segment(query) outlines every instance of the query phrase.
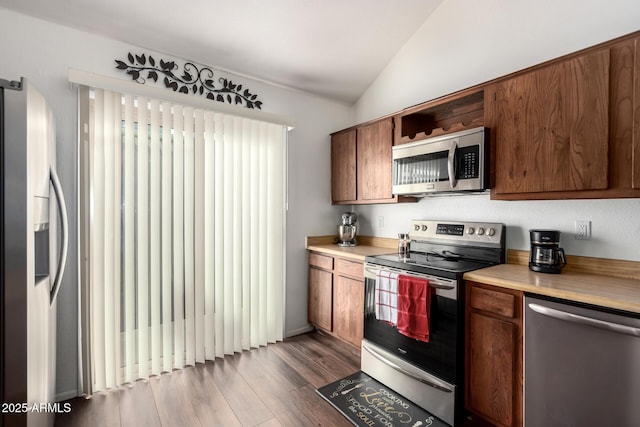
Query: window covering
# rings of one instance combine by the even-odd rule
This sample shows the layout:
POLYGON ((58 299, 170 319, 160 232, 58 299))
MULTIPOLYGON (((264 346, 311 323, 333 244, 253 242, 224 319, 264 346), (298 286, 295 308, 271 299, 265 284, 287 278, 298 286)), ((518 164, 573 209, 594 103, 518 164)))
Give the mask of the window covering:
POLYGON ((143 378, 283 339, 286 146, 287 127, 140 96, 80 86, 81 252, 85 255, 81 266, 83 369, 83 388, 88 394, 143 378))

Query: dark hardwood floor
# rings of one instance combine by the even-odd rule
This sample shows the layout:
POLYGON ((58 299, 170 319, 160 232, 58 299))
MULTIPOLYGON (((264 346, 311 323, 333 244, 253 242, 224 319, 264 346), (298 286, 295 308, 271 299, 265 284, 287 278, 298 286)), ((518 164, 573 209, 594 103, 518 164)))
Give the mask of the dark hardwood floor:
MULTIPOLYGON (((55 427, 211 427, 256 426, 266 427, 279 426, 352 426, 350 422, 316 393, 315 389, 358 371, 360 364, 359 350, 332 337, 315 332, 287 339, 283 342, 256 349, 158 376, 113 390, 98 393, 89 399, 77 398, 71 400, 71 413, 57 415, 55 427)), ((480 427, 481 425, 467 420, 463 427, 480 427)))

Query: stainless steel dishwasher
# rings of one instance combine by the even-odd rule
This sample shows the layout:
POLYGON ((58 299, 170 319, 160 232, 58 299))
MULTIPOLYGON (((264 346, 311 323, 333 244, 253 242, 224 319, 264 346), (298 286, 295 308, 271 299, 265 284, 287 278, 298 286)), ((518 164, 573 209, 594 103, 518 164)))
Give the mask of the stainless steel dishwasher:
POLYGON ((640 425, 640 318, 638 314, 614 311, 591 306, 574 304, 566 301, 543 299, 526 295, 525 300, 524 418, 526 427, 552 426, 565 427, 599 426, 636 427, 640 425))

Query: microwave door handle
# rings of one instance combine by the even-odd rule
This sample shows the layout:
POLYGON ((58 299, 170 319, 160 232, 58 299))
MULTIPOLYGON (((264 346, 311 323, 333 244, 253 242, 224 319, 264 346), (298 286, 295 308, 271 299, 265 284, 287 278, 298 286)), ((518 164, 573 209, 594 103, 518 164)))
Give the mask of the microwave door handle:
POLYGON ((458 145, 457 143, 457 139, 453 139, 450 144, 448 155, 448 171, 449 181, 452 189, 457 187, 457 179, 456 177, 454 163, 456 150, 458 145))

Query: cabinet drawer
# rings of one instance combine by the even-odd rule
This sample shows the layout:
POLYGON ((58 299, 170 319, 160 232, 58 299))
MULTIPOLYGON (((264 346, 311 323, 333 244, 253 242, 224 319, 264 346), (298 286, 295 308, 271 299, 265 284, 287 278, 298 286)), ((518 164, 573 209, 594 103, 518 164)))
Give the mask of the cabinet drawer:
POLYGON ((511 318, 515 317, 515 309, 516 297, 511 294, 480 288, 474 286, 471 290, 471 299, 470 303, 472 308, 491 312, 503 316, 511 318))
POLYGON ((352 261, 340 258, 336 258, 335 263, 335 273, 346 276, 362 280, 364 279, 364 265, 362 262, 352 261))
POLYGON ((333 261, 334 261, 333 257, 310 252, 308 258, 308 262, 310 266, 315 266, 323 269, 332 270, 333 268, 333 261))

